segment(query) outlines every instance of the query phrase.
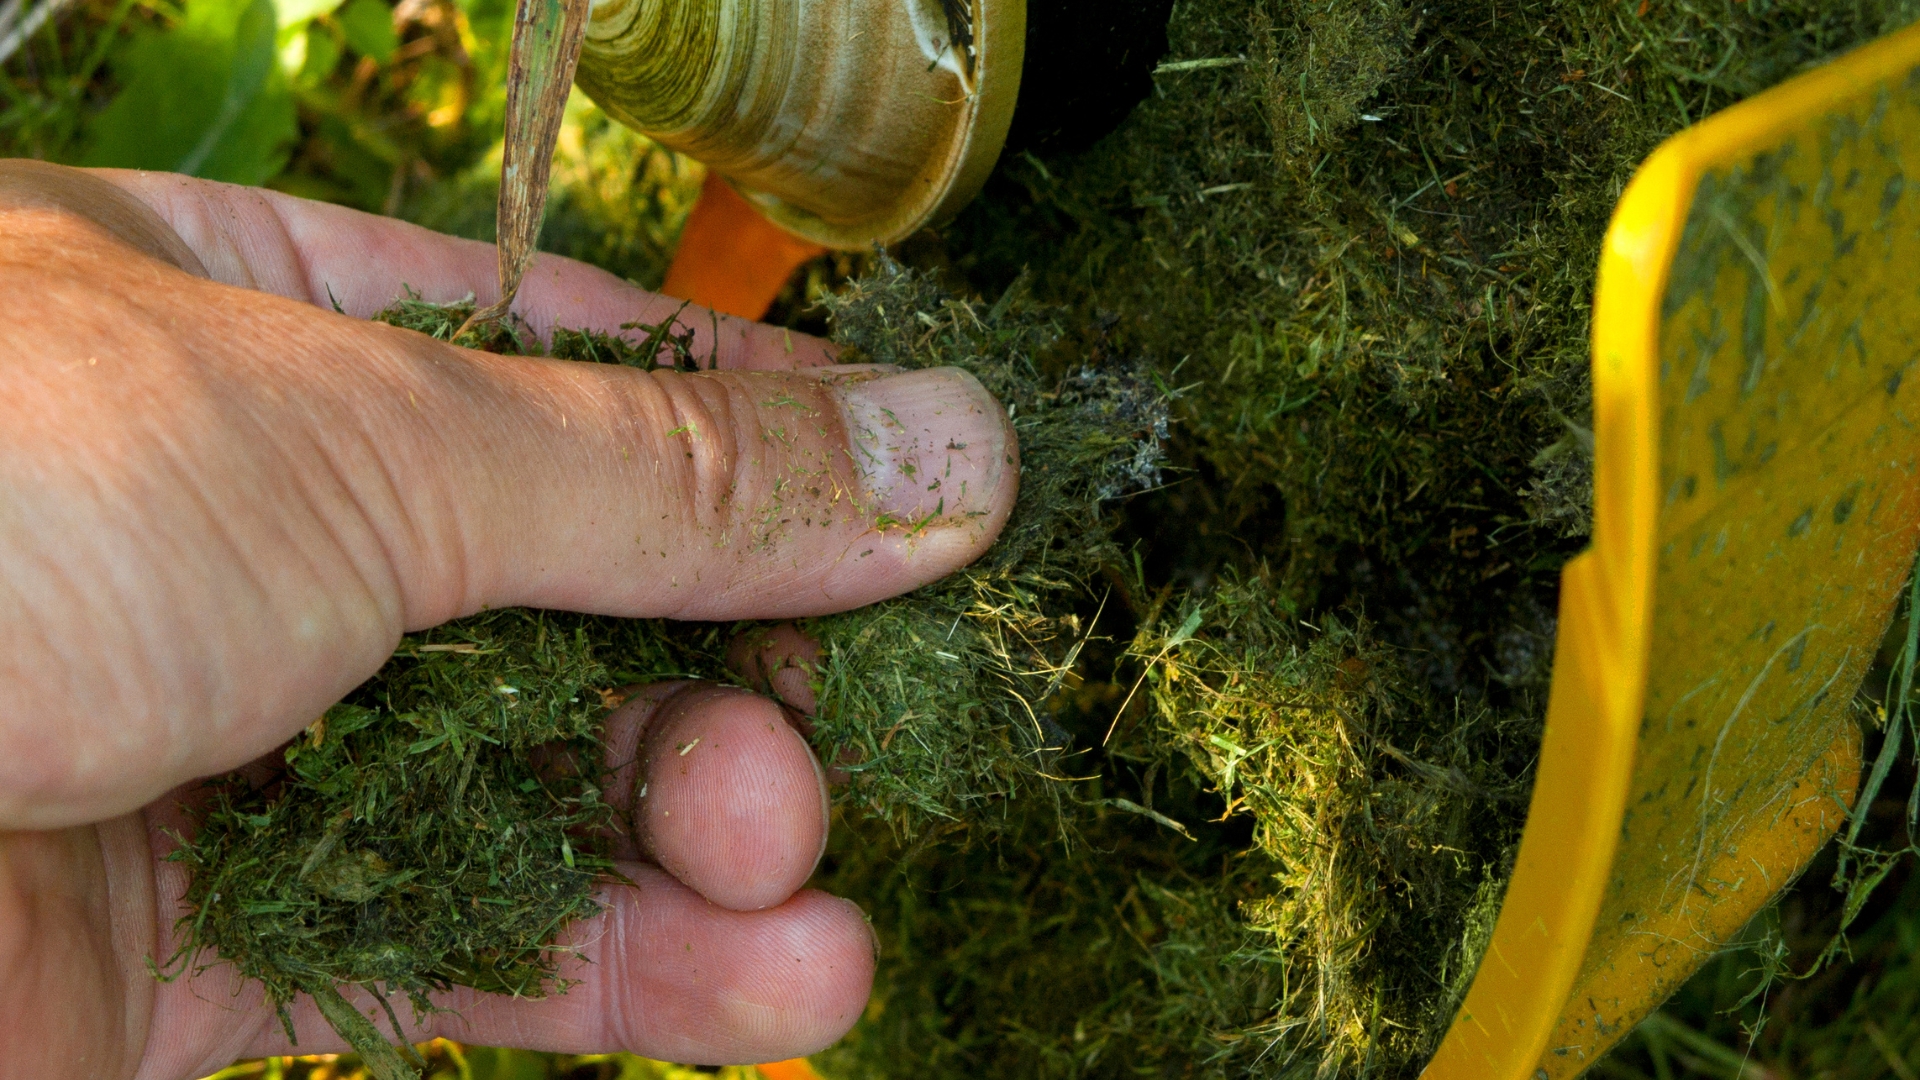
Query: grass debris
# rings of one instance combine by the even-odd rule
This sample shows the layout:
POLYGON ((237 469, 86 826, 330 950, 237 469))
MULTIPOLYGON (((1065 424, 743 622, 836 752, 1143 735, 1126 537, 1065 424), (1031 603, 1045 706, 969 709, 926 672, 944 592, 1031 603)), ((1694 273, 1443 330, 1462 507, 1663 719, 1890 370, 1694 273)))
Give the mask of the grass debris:
POLYGON ((1335 1070, 1420 1062, 1464 995, 1492 929, 1530 787, 1540 725, 1530 712, 1437 697, 1420 685, 1402 656, 1357 615, 1323 617, 1311 628, 1277 605, 1267 583, 1229 577, 1146 629, 1130 649, 1152 694, 1151 730, 1165 754, 1182 759, 1223 803, 1222 816, 1248 815, 1261 871, 1237 913, 1261 944, 1252 952, 1276 970, 1281 986, 1270 1012, 1245 1031, 1261 1054, 1335 1070))
POLYGON ((385 1045, 371 1027, 355 1028, 337 988, 361 985, 382 998, 403 994, 417 1013, 432 1011, 431 993, 456 984, 520 996, 542 996, 556 983, 555 933, 568 921, 598 912, 594 887, 611 869, 604 838, 613 814, 601 791, 599 725, 606 713, 600 693, 613 679, 579 625, 561 627, 536 612, 492 612, 407 638, 379 676, 321 717, 282 751, 283 768, 265 782, 239 774, 214 784, 191 837, 170 856, 191 872, 179 965, 223 962, 262 984, 292 1038, 289 1005, 297 993, 312 994, 336 1029, 373 1062, 385 1045))
MULTIPOLYGON (((1144 1000, 1118 978, 1066 1008, 1041 990, 996 989, 969 953, 954 953, 917 1026, 846 1069, 846 1075, 892 1076, 888 1061, 947 1062, 931 1074, 1090 1075, 1122 1068, 1196 1076, 1402 1077, 1418 1073, 1478 961, 1518 839, 1551 666, 1558 570, 1585 542, 1591 497, 1588 308, 1606 219, 1636 164, 1671 132, 1920 16, 1913 0, 1445 0, 1417 5, 1365 0, 1218 0, 1176 4, 1156 93, 1113 135, 1083 155, 1010 160, 958 221, 903 248, 903 257, 989 295, 1025 274, 1034 295, 1086 326, 1108 317, 1111 347, 1150 359, 1176 388, 1171 484, 1128 503, 1127 543, 1143 567, 1119 636, 1134 648, 1085 672, 1094 714, 1130 701, 1104 754, 1076 761, 1076 775, 1101 773, 1101 791, 1183 822, 1200 840, 1153 858, 1121 844, 1098 866, 1061 858, 1021 886, 984 873, 976 887, 941 876, 945 911, 1029 897, 1027 921, 1053 919, 1025 940, 1066 985, 1096 987, 1075 949, 1096 940, 1125 958, 1103 960, 1159 987, 1144 1000), (1129 871, 1175 894, 1200 881, 1231 922, 1202 936, 1231 978, 1204 982, 1166 977, 1191 928, 1142 913, 1127 920, 1048 902, 1053 894, 1109 895, 1079 875, 1129 871), (992 1042, 969 1034, 994 1025, 1023 1036, 992 1042)), ((928 916, 875 910, 885 941, 937 935, 928 916)), ((884 978, 920 987, 921 975, 887 966, 884 978)), ((1095 743, 1115 718, 1088 716, 1095 743)))
MULTIPOLYGON (((837 761, 852 760, 849 798, 911 831, 914 815, 953 821, 1009 812, 1012 798, 1056 771, 1072 736, 1050 720, 1044 706, 1070 675, 1089 630, 1078 608, 1104 569, 1120 561, 1108 501, 1158 484, 1170 408, 1163 388, 1142 366, 1097 350, 1055 379, 1043 376, 1042 359, 1061 334, 1050 313, 1021 306, 1017 281, 991 307, 947 295, 927 276, 886 262, 829 303, 837 338, 859 359, 914 368, 952 364, 972 371, 1007 408, 1023 454, 1020 498, 998 541, 980 560, 946 579, 904 597, 800 624, 823 646, 815 680, 823 697, 815 740, 837 761)), ((1044 780, 1037 789, 1056 799, 1061 788, 1044 780)))

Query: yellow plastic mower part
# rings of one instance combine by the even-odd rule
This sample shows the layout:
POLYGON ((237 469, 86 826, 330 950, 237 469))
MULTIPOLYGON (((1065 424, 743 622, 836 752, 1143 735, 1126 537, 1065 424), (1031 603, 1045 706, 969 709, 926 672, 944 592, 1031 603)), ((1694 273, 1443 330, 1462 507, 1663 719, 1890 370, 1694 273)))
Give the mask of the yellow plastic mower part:
POLYGON ((1553 1080, 1578 1074, 1660 1003, 1790 881, 1845 819, 1859 776, 1858 732, 1849 704, 1875 654, 1920 536, 1920 27, 1900 32, 1717 115, 1669 140, 1645 163, 1619 204, 1605 244, 1594 310, 1593 371, 1596 447, 1594 545, 1564 569, 1553 685, 1537 778, 1516 866, 1490 946, 1425 1080, 1553 1080))

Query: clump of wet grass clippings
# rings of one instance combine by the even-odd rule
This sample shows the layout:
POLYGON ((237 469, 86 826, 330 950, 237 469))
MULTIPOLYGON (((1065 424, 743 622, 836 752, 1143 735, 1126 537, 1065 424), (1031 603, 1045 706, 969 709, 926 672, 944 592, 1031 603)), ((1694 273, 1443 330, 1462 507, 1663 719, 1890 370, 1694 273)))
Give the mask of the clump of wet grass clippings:
POLYGON ((1492 929, 1530 784, 1539 729, 1532 715, 1440 699, 1426 692, 1400 652, 1380 642, 1362 617, 1327 615, 1309 627, 1279 603, 1270 585, 1231 576, 1145 627, 1130 649, 1154 706, 1148 733, 1165 754, 1184 760, 1225 804, 1223 816, 1252 819, 1251 847, 1262 869, 1237 913, 1263 942, 1257 953, 1287 989, 1246 1033, 1279 1058, 1309 1064, 1321 1075, 1348 1075, 1372 1069, 1385 1076, 1418 1067, 1452 1018, 1492 929))
POLYGON ((417 1014, 432 1011, 431 993, 458 985, 529 998, 559 990, 555 935, 567 922, 597 913, 594 886, 613 869, 605 851, 614 813, 602 793, 600 732, 614 675, 595 654, 586 621, 565 624, 538 613, 502 610, 408 637, 379 675, 319 719, 282 751, 285 769, 263 785, 234 776, 214 784, 193 836, 170 857, 191 870, 184 944, 175 963, 193 963, 204 947, 262 986, 293 1039, 289 1005, 297 993, 311 994, 331 1023, 387 1078, 399 1061, 338 992, 338 987, 363 986, 381 999, 403 994, 417 1014))
MULTIPOLYGON (((1140 691, 1153 712, 1122 717, 1098 784, 1185 823, 1206 842, 1202 816, 1246 829, 1235 854, 1216 860, 1111 840, 1108 860, 1021 863, 1025 876, 928 872, 928 892, 874 910, 884 940, 943 970, 931 976, 882 960, 879 995, 916 1022, 882 1017, 847 1075, 889 1076, 888 1062, 913 1061, 928 1075, 1102 1075, 1129 1070, 1212 1077, 1413 1077, 1437 1041, 1478 961, 1525 818, 1524 786, 1544 715, 1559 571, 1591 528, 1590 303, 1607 218, 1636 165, 1668 134, 1920 16, 1915 0, 1438 0, 1413 6, 1384 0, 1212 0, 1176 4, 1156 91, 1118 131, 1081 155, 1008 157, 979 200, 937 235, 906 244, 902 256, 993 296, 1019 276, 1072 327, 1116 311, 1110 339, 1180 386, 1172 458, 1182 480, 1126 504, 1149 595, 1170 587, 1166 602, 1127 605, 1141 629, 1131 662, 1164 669, 1140 691), (1184 938, 1230 978, 1177 979, 1173 920, 1096 909, 1130 902, 1089 876, 1124 874, 1174 895, 1205 889, 1253 940, 1222 932, 1184 938), (973 907, 1000 912, 1035 957, 1022 984, 995 979, 985 958, 960 946, 973 907), (1190 770, 1192 801, 1148 800, 1126 774, 1190 770), (1148 995, 1075 953, 1097 941, 1131 956, 1148 995), (1343 687, 1338 665, 1357 658, 1378 688, 1343 687)), ((858 873, 830 887, 897 893, 858 873)), ((1123 664, 1108 677, 1124 699, 1138 673, 1123 664)))
POLYGON ((1468 985, 1497 913, 1530 774, 1535 731, 1526 713, 1461 710, 1427 692, 1414 667, 1356 614, 1303 622, 1269 581, 1228 577, 1196 596, 1161 592, 1113 670, 1124 679, 1063 694, 1055 718, 1096 752, 1076 759, 1074 844, 1061 844, 1043 815, 1017 812, 989 842, 920 852, 856 820, 841 820, 820 885, 867 903, 883 943, 870 1016, 824 1060, 832 1076, 891 1078, 907 1060, 922 1074, 1044 1076, 1394 1076, 1415 1074, 1468 985))
POLYGON ((373 316, 371 320, 422 333, 437 340, 492 353, 515 355, 535 354, 541 351, 538 339, 520 317, 513 315, 480 323, 461 331, 478 306, 471 292, 462 300, 442 304, 425 300, 409 286, 403 286, 403 295, 373 316))
POLYGON ((499 354, 545 356, 555 359, 650 368, 663 365, 689 372, 712 366, 711 356, 704 363, 694 355, 694 329, 681 323, 678 314, 656 323, 632 322, 621 325, 621 331, 644 331, 638 341, 600 331, 556 327, 544 345, 524 320, 514 314, 467 325, 478 306, 472 295, 449 304, 426 301, 410 287, 404 287, 403 295, 371 319, 467 348, 499 354))
POLYGON ((1070 740, 1040 706, 1061 687, 1090 628, 1082 620, 1083 601, 1104 569, 1120 563, 1110 500, 1158 484, 1170 410, 1167 392, 1143 365, 1100 356, 1051 378, 1042 375, 1045 354, 1061 338, 1056 314, 1019 303, 1017 284, 991 306, 952 296, 928 276, 883 259, 871 274, 828 302, 835 340, 847 348, 842 359, 921 368, 952 365, 973 373, 1006 408, 1019 441, 1022 462, 1019 499, 998 540, 975 564, 907 596, 801 623, 822 648, 816 668, 816 746, 851 775, 847 797, 910 833, 925 821, 981 820, 1037 780, 1054 797, 1062 790, 1050 781, 1070 740))

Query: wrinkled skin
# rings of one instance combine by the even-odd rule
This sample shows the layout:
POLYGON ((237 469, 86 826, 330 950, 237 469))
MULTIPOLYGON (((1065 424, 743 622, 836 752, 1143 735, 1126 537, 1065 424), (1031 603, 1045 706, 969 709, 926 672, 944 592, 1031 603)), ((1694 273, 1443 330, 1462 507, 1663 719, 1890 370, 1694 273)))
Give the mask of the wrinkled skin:
MULTIPOLYGON (((0 1060, 9 1076, 182 1078, 290 1047, 260 993, 220 965, 162 984, 145 965, 174 951, 184 879, 163 857, 190 823, 194 781, 260 760, 381 665, 403 633, 494 606, 521 605, 645 617, 781 618, 845 609, 912 589, 976 558, 996 535, 1013 501, 1018 455, 1001 410, 965 374, 837 367, 824 343, 736 320, 692 320, 720 370, 694 375, 480 355, 365 320, 409 285, 436 301, 495 294, 493 249, 332 206, 180 177, 0 161, 0 673, 9 691, 0 707, 0 1060), (914 480, 936 473, 968 482, 931 495, 914 480), (809 527, 768 524, 775 501, 809 527)), ((827 839, 824 774, 787 717, 807 707, 805 680, 765 650, 742 657, 787 702, 697 683, 645 688, 609 720, 609 762, 632 823, 604 915, 566 931, 585 957, 562 973, 582 982, 565 996, 524 1002, 456 991, 412 1035, 575 1052, 622 1050, 701 1064, 781 1059, 828 1046, 859 1017, 871 985, 874 941, 854 905, 803 887, 827 839), (701 754, 654 753, 699 738, 701 754)), ((679 307, 580 264, 544 257, 529 275, 516 307, 538 331, 663 318, 679 307)), ((341 1048, 304 998, 294 1008, 302 1053, 341 1048)), ((779 637, 803 661, 805 641, 779 637)))

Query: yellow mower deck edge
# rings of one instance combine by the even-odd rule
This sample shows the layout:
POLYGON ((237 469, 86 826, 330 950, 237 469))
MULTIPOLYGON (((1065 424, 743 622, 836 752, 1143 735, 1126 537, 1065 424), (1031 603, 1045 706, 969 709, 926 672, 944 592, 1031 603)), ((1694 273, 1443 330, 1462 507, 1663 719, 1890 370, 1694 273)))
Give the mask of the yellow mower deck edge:
MULTIPOLYGON (((1912 26, 1715 115, 1668 140, 1647 160, 1621 198, 1604 244, 1593 312, 1593 375, 1596 446, 1594 544, 1564 568, 1555 667, 1536 783, 1514 872, 1490 945, 1461 1008, 1422 1080, 1527 1080, 1546 1075, 1543 1059, 1580 970, 1611 869, 1633 770, 1648 677, 1653 557, 1658 513, 1657 390, 1661 312, 1671 265, 1704 171, 1734 162, 1814 118, 1920 64, 1920 28, 1912 26)), ((1858 749, 1836 747, 1837 760, 1844 761, 1858 749)))

